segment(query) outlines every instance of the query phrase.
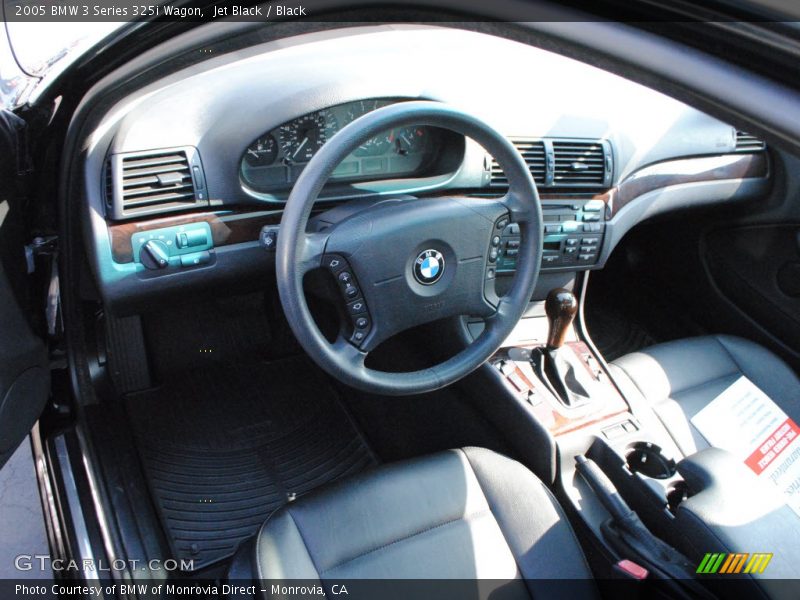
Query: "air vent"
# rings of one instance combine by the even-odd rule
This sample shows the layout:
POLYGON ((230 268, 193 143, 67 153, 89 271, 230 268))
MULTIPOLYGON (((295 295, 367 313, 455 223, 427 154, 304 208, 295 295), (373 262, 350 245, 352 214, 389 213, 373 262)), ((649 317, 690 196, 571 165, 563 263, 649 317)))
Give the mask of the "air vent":
MULTIPOLYGON (((544 142, 540 140, 513 140, 512 142, 523 157, 538 187, 543 186, 546 181, 546 154, 544 142)), ((499 164, 492 158, 491 165, 491 169, 490 182, 492 186, 500 186, 507 187, 508 183, 507 179, 499 164)))
POLYGON ((103 194, 106 206, 109 211, 112 210, 113 204, 113 189, 112 164, 110 157, 104 165, 103 194))
POLYGON ((110 173, 113 193, 112 214, 114 218, 123 218, 189 209, 208 204, 203 173, 198 154, 193 147, 179 148, 112 155, 110 173))
POLYGON ((766 149, 766 146, 765 142, 746 132, 738 130, 736 132, 736 151, 739 152, 751 153, 760 152, 766 149))
MULTIPOLYGON (((598 189, 611 187, 612 177, 612 154, 609 142, 601 140, 561 139, 546 138, 541 140, 511 140, 522 155, 529 167, 538 187, 547 189, 564 188, 589 188, 598 189)), ((507 178, 496 161, 491 160, 490 184, 495 187, 508 187, 507 178)))
POLYGON ((572 140, 552 141, 554 158, 553 187, 574 187, 578 186, 601 187, 606 183, 606 154, 603 143, 572 140))

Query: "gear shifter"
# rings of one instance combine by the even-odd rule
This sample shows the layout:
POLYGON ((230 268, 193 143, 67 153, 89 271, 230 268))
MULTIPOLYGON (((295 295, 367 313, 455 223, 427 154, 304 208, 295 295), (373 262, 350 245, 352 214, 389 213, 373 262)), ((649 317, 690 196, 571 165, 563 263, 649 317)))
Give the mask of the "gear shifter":
POLYGON ((592 385, 592 377, 580 360, 569 347, 563 347, 567 333, 577 313, 578 307, 577 300, 572 292, 563 288, 557 288, 550 291, 546 299, 545 308, 549 324, 549 329, 546 347, 539 350, 532 355, 533 362, 540 377, 551 389, 564 405, 571 408, 590 401, 589 390, 592 385))
POLYGON ((547 340, 547 350, 559 350, 564 344, 567 332, 575 317, 577 312, 578 306, 577 300, 573 293, 564 288, 558 288, 551 290, 546 299, 545 310, 549 324, 549 330, 547 340))

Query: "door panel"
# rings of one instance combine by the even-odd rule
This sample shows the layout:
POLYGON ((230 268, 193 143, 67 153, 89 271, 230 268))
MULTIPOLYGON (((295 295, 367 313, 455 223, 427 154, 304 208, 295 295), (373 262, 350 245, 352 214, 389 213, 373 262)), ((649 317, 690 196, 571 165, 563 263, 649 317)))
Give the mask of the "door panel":
POLYGON ((712 277, 719 288, 737 307, 771 334, 796 352, 800 353, 800 225, 762 225, 717 231, 708 236, 706 260, 712 277))
POLYGON ((24 214, 26 207, 26 192, 21 167, 24 163, 20 141, 24 131, 24 122, 8 111, 0 111, 0 466, 1 468, 26 436, 44 408, 50 389, 49 369, 46 345, 34 332, 28 320, 28 307, 24 302, 28 283, 24 245, 27 238, 24 214))

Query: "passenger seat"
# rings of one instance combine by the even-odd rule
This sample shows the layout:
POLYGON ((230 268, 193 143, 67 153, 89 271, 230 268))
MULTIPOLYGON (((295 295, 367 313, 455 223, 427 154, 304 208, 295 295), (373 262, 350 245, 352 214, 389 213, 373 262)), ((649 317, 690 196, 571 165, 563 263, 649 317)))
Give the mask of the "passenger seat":
POLYGON ((633 405, 645 403, 652 408, 685 456, 707 447, 708 443, 689 420, 740 377, 745 376, 764 392, 796 422, 800 423, 800 379, 779 357, 757 344, 740 338, 726 335, 713 335, 664 343, 621 357, 610 364, 611 372, 623 392, 633 405))

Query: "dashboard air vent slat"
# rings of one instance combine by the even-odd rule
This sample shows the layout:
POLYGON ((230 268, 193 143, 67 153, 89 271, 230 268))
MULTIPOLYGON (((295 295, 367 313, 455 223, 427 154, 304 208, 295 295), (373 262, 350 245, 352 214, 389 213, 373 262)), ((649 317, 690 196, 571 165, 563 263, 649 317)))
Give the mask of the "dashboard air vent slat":
POLYGON ((105 161, 104 168, 103 195, 106 206, 106 208, 110 210, 113 206, 113 186, 112 167, 112 163, 110 159, 105 161))
POLYGON ((110 159, 113 194, 112 214, 114 218, 121 218, 194 208, 208 204, 199 156, 194 148, 185 148, 157 150, 113 155, 110 159))
POLYGON ((603 186, 606 178, 605 152, 602 144, 595 142, 569 141, 553 141, 554 163, 553 185, 557 187, 577 184, 603 186))
MULTIPOLYGON (((577 188, 589 190, 597 190, 610 187, 612 181, 613 161, 610 143, 604 140, 588 139, 545 138, 536 140, 511 140, 525 160, 538 187, 546 189, 569 188, 577 188)), ((508 187, 508 181, 498 163, 492 158, 489 176, 490 185, 494 187, 508 187)))
POLYGON ((743 131, 737 130, 736 133, 736 152, 742 152, 751 153, 764 151, 766 148, 766 143, 752 135, 743 131))
MULTIPOLYGON (((537 185, 541 186, 545 184, 546 176, 546 154, 544 142, 540 140, 533 140, 529 141, 521 140, 513 140, 512 142, 523 157, 537 185)), ((492 159, 491 164, 490 181, 492 186, 507 186, 508 182, 506 177, 497 161, 492 159)))

